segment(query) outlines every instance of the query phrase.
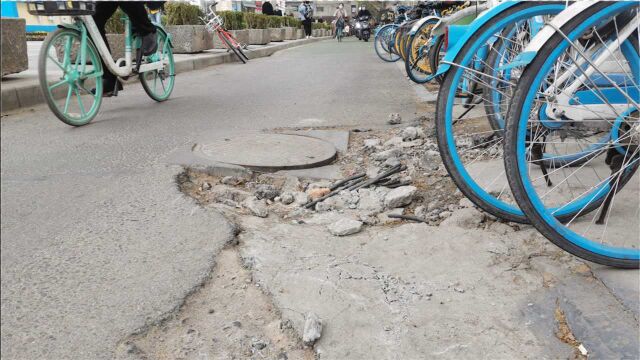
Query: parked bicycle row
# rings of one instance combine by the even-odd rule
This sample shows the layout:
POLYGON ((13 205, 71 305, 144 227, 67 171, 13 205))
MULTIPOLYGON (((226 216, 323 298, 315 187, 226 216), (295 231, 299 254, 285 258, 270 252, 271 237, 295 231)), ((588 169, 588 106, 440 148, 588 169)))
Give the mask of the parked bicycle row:
POLYGON ((639 54, 640 6, 637 1, 604 1, 587 0, 573 3, 557 2, 508 1, 492 6, 478 3, 442 17, 434 6, 431 15, 384 26, 376 31, 375 50, 380 58, 386 61, 404 60, 408 76, 417 83, 436 82, 440 83, 435 121, 440 153, 447 171, 462 193, 484 211, 504 220, 532 225, 557 246, 583 259, 615 267, 638 268, 640 263, 640 180, 637 172, 640 160, 640 58, 639 54))

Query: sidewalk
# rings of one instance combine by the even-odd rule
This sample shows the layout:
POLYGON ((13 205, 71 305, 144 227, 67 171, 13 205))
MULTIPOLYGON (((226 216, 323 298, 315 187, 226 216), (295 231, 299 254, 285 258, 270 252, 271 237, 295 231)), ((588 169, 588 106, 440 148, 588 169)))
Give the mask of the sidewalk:
MULTIPOLYGON (((1 78, 1 102, 2 112, 10 111, 40 104, 44 102, 40 89, 37 70, 39 53, 42 42, 38 41, 29 41, 27 45, 29 66, 28 70, 1 78)), ((223 49, 214 49, 196 54, 174 54, 177 74, 189 71, 201 69, 210 66, 237 61, 234 54, 223 49)), ((326 39, 326 37, 308 39, 290 40, 279 42, 273 42, 263 46, 259 45, 250 45, 246 54, 252 59, 269 56, 278 51, 326 39)))

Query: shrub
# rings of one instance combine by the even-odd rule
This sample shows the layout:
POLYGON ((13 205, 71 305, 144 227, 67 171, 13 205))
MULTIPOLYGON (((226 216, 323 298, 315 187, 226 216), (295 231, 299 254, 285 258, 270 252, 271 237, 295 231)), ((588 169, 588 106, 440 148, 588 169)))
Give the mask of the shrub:
POLYGON ((331 30, 331 25, 327 23, 312 23, 312 29, 322 29, 331 30))
POLYGON ((244 29, 247 27, 245 22, 243 13, 236 11, 221 11, 216 13, 223 18, 224 24, 225 29, 230 30, 239 30, 244 29))
POLYGON ((249 29, 266 29, 268 24, 268 16, 266 15, 254 13, 245 12, 244 15, 245 23, 249 29))
POLYGON ((122 19, 125 15, 123 11, 119 7, 107 22, 105 26, 106 33, 113 34, 124 34, 124 24, 122 19))
POLYGON ((279 16, 267 16, 267 26, 270 28, 279 28, 284 26, 284 21, 283 17, 279 16))
POLYGON ((192 5, 187 3, 181 2, 167 2, 165 5, 165 9, 167 16, 167 25, 195 25, 202 24, 200 17, 202 17, 203 13, 197 5, 192 5))
POLYGON ((298 28, 302 26, 302 24, 300 20, 292 16, 285 16, 281 18, 283 19, 283 25, 286 27, 291 27, 298 28))

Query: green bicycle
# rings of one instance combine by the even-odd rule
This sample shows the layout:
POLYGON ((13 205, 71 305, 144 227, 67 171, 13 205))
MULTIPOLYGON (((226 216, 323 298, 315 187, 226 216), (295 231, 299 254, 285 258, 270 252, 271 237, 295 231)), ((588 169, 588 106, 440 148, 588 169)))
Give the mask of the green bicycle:
POLYGON ((154 100, 160 102, 167 100, 173 90, 175 79, 175 67, 170 36, 159 24, 154 24, 157 28, 158 51, 148 56, 142 56, 138 52, 142 40, 133 34, 130 20, 125 15, 122 19, 125 26, 124 42, 125 48, 124 57, 114 61, 91 15, 95 12, 95 3, 75 1, 37 1, 27 3, 30 14, 44 16, 71 16, 75 22, 64 24, 47 36, 40 51, 38 68, 40 84, 44 98, 52 112, 63 122, 72 126, 82 126, 90 122, 97 114, 101 105, 104 91, 102 79, 104 73, 101 58, 112 73, 125 80, 137 75, 146 93, 154 100), (138 56, 133 60, 134 50, 138 56))

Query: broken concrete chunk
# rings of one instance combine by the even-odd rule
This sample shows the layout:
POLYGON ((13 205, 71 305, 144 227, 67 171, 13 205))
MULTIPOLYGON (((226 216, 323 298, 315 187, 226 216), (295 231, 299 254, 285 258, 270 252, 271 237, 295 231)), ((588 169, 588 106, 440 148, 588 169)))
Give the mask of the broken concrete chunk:
POLYGON ((440 225, 444 227, 451 226, 457 226, 463 228, 470 229, 474 229, 478 227, 484 220, 484 216, 485 215, 473 208, 464 208, 454 212, 450 217, 443 221, 440 225))
POLYGON ((307 193, 303 192, 295 192, 294 195, 295 201, 294 201, 296 205, 301 206, 309 202, 309 196, 307 193))
POLYGON ((371 139, 365 139, 364 142, 364 148, 367 149, 373 149, 380 145, 382 140, 375 138, 371 139))
POLYGON ((280 196, 280 202, 286 205, 288 205, 294 202, 295 201, 295 197, 293 193, 289 192, 283 192, 280 196))
POLYGON ((273 186, 274 185, 266 184, 262 184, 258 185, 254 193, 257 199, 267 199, 272 200, 278 196, 280 195, 280 191, 273 186))
POLYGON ((420 136, 417 128, 413 127, 406 127, 402 132, 402 140, 407 141, 411 141, 416 139, 420 136))
POLYGON ((402 119, 399 113, 391 113, 389 116, 387 123, 392 125, 399 124, 402 122, 402 119))
POLYGON ((359 196, 358 209, 367 211, 368 214, 373 214, 381 212, 383 209, 383 201, 381 196, 374 191, 367 189, 358 189, 359 196))
POLYGON ((322 323, 319 317, 313 312, 309 312, 305 317, 305 321, 303 333, 303 343, 308 346, 312 346, 321 336, 322 330, 322 323))
POLYGON ((391 157, 387 159, 386 159, 384 163, 384 166, 389 167, 394 167, 400 165, 400 161, 395 157, 391 157))
POLYGON ((417 190, 417 188, 413 186, 402 186, 389 191, 386 195, 384 199, 384 205, 388 208, 396 208, 401 207, 407 205, 411 203, 417 190))
POLYGON ((391 149, 379 152, 373 154, 372 157, 374 160, 383 161, 391 157, 397 157, 401 155, 401 151, 396 148, 392 148, 394 149, 391 149))
POLYGON ((243 183, 243 179, 237 176, 226 176, 221 179, 221 183, 226 185, 230 185, 235 186, 239 185, 243 183))
POLYGON ((328 226, 328 229, 330 233, 336 236, 345 236, 357 233, 362 230, 363 223, 360 221, 349 219, 341 219, 333 223, 328 226))
POLYGON ((384 143, 384 147, 390 148, 388 147, 394 147, 400 145, 403 141, 402 137, 392 137, 384 143))
POLYGON ((269 212, 265 200, 263 199, 258 200, 253 198, 247 198, 242 204, 245 208, 249 210, 253 215, 260 217, 267 217, 269 212))

